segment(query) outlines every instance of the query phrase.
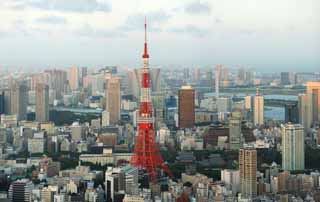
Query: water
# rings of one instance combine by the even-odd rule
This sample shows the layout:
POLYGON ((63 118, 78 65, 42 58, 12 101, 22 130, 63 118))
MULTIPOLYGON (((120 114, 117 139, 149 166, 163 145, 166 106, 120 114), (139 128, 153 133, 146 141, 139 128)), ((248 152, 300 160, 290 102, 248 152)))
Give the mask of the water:
MULTIPOLYGON (((264 116, 265 120, 273 120, 284 121, 285 119, 285 109, 282 107, 265 106, 264 116)), ((270 95, 264 95, 264 99, 272 99, 281 100, 292 101, 296 101, 298 100, 298 96, 292 95, 280 95, 272 94, 270 95)), ((256 94, 235 93, 219 93, 220 96, 234 96, 242 98, 248 95, 254 96, 256 94)), ((205 94, 205 97, 210 97, 215 96, 215 92, 211 92, 213 93, 209 93, 205 94)))
POLYGON ((265 120, 273 120, 284 121, 285 119, 285 109, 282 107, 265 107, 264 110, 264 116, 265 120))
MULTIPOLYGON (((269 95, 263 95, 265 99, 272 99, 283 100, 296 101, 298 100, 298 96, 294 95, 282 95, 273 94, 269 95)), ((255 94, 253 93, 249 94, 241 93, 219 93, 219 96, 235 96, 241 98, 243 98, 248 95, 255 96, 255 94)), ((205 97, 213 97, 215 96, 215 92, 211 92, 213 93, 207 93, 206 92, 205 97)))

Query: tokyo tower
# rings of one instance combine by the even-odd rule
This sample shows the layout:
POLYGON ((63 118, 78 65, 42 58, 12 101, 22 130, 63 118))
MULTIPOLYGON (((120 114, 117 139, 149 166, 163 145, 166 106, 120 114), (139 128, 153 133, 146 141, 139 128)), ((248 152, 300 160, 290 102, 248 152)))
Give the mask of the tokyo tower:
POLYGON ((157 144, 155 138, 154 124, 153 109, 150 90, 150 85, 151 83, 149 69, 149 56, 147 46, 147 24, 145 20, 145 34, 144 51, 142 56, 143 60, 143 67, 141 73, 141 85, 140 102, 138 120, 138 133, 135 140, 134 154, 132 156, 130 164, 141 169, 146 170, 150 177, 153 182, 157 181, 158 168, 162 169, 167 175, 172 176, 170 171, 168 167, 164 162, 161 155, 157 144))

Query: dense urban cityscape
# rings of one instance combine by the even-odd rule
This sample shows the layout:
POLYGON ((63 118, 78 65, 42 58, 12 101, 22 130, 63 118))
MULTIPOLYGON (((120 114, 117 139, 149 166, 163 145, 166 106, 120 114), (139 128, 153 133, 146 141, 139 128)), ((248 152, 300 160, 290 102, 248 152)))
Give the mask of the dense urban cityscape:
POLYGON ((261 71, 246 65, 238 65, 232 66, 219 63, 211 66, 199 65, 153 65, 149 47, 155 44, 147 38, 158 30, 150 25, 147 17, 138 24, 143 28, 140 38, 141 55, 135 57, 141 67, 130 67, 114 64, 91 67, 76 65, 65 67, 50 67, 41 69, 11 68, 0 65, 0 202, 147 202, 270 202, 320 202, 320 71, 305 71, 301 66, 301 71, 261 71))

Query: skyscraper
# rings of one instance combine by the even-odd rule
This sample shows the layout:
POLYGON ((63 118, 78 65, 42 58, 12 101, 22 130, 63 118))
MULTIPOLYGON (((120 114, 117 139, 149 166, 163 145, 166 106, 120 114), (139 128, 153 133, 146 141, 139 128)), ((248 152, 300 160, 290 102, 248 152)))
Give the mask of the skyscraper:
POLYGON ((299 122, 304 128, 306 132, 311 126, 311 116, 309 111, 310 105, 308 101, 308 96, 305 94, 299 94, 298 96, 298 100, 299 122))
POLYGON ((2 92, 4 92, 4 113, 7 114, 11 114, 11 89, 6 89, 2 92))
POLYGON ((109 112, 109 124, 113 125, 118 123, 120 120, 121 101, 120 84, 120 78, 116 77, 112 77, 111 79, 108 79, 106 86, 106 110, 108 114, 109 112))
POLYGON ((27 117, 27 109, 28 99, 27 86, 18 82, 14 82, 11 86, 10 91, 10 113, 13 114, 17 115, 18 120, 25 120, 27 117))
POLYGON ((252 106, 251 102, 252 104, 252 97, 249 95, 245 96, 245 97, 244 101, 245 99, 245 109, 249 111, 251 111, 252 106))
POLYGON ((79 80, 80 82, 79 77, 80 73, 79 72, 79 68, 75 66, 74 66, 70 68, 69 73, 69 83, 71 90, 77 90, 79 87, 79 80))
POLYGON ((293 124, 289 123, 281 126, 282 144, 282 166, 283 170, 304 170, 304 130, 302 125, 298 124, 293 124))
POLYGON ((201 77, 201 72, 200 68, 195 68, 194 73, 194 79, 195 81, 199 81, 201 77))
POLYGON ((151 87, 152 92, 159 92, 161 89, 161 72, 160 68, 151 68, 150 71, 151 87))
POLYGON ((86 67, 81 67, 79 70, 79 84, 82 88, 83 87, 83 83, 84 79, 88 74, 88 68, 86 67))
POLYGON ((0 91, 0 115, 4 113, 5 113, 5 92, 4 91, 0 91))
POLYGON ((54 90, 56 98, 58 99, 62 98, 62 97, 67 90, 67 72, 62 70, 53 69, 51 70, 45 70, 45 72, 44 72, 47 76, 48 77, 47 82, 48 85, 50 90, 54 90))
POLYGON ((286 124, 288 122, 295 123, 299 123, 299 114, 298 105, 296 104, 286 104, 285 107, 285 120, 286 124))
POLYGON ((39 82, 36 86, 36 104, 35 108, 36 116, 36 121, 43 123, 44 122, 48 122, 49 120, 49 88, 46 84, 40 83, 39 82))
POLYGON ((255 98, 254 96, 253 111, 253 121, 254 125, 260 125, 264 124, 264 97, 261 95, 260 94, 258 88, 257 91, 255 98))
POLYGON ((307 82, 306 87, 306 93, 304 94, 300 94, 298 98, 299 119, 299 123, 301 123, 306 131, 314 124, 315 124, 319 123, 320 119, 320 82, 307 82))
POLYGON ((311 122, 312 124, 317 123, 319 123, 320 119, 320 82, 307 82, 306 87, 306 93, 308 97, 310 105, 308 115, 311 116, 311 122))
POLYGON ((190 86, 181 86, 183 87, 179 90, 179 94, 178 115, 178 122, 179 128, 192 128, 194 127, 195 119, 195 93, 194 89, 190 86))
POLYGON ((251 198, 256 196, 257 194, 257 153, 256 149, 252 148, 241 148, 239 152, 239 160, 240 180, 240 187, 241 193, 244 198, 251 198))
POLYGON ((232 112, 231 117, 229 121, 229 145, 231 150, 239 150, 241 146, 241 112, 232 112))
POLYGON ((292 79, 293 77, 292 72, 281 72, 280 77, 281 85, 289 85, 291 84, 293 79, 292 79))
POLYGON ((219 88, 221 77, 222 65, 217 65, 215 69, 215 89, 216 97, 219 97, 219 88))

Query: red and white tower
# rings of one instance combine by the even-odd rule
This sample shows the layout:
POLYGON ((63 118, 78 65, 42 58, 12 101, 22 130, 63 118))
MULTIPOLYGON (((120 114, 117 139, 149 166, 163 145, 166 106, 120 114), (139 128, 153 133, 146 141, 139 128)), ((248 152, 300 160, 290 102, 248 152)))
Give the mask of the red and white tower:
POLYGON ((145 38, 143 58, 143 67, 141 73, 141 87, 140 104, 138 120, 138 133, 136 138, 135 143, 134 153, 131 159, 130 164, 141 169, 145 169, 153 182, 157 182, 157 169, 159 168, 166 172, 171 177, 171 173, 168 167, 164 162, 159 151, 159 149, 155 139, 154 122, 153 109, 151 97, 150 88, 151 83, 149 71, 149 56, 147 46, 147 31, 146 33, 147 25, 145 21, 145 38))

